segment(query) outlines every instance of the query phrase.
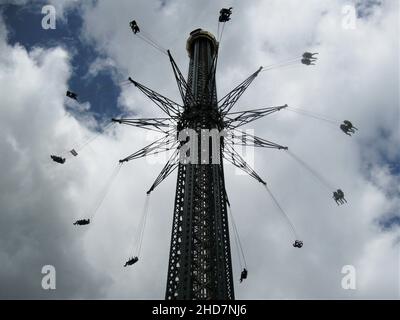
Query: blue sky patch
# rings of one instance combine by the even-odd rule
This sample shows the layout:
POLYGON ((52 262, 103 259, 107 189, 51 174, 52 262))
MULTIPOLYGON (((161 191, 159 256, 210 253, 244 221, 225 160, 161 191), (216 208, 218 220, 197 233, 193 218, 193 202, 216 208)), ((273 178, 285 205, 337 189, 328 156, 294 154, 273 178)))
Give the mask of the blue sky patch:
POLYGON ((376 6, 380 6, 382 5, 382 1, 380 0, 361 0, 356 3, 356 7, 357 15, 358 18, 367 18, 371 15, 372 15, 374 11, 376 6))
POLYGON ((90 65, 97 59, 106 58, 98 53, 93 45, 80 40, 80 36, 83 23, 79 8, 74 8, 65 12, 65 20, 58 17, 56 21, 56 29, 43 29, 41 23, 44 16, 41 12, 43 3, 36 3, 28 6, 14 5, 3 5, 0 11, 3 17, 8 30, 8 43, 12 45, 18 43, 29 50, 35 47, 49 48, 57 46, 60 46, 69 51, 72 58, 71 62, 73 71, 68 83, 69 89, 77 94, 80 102, 88 102, 92 105, 90 111, 97 120, 102 121, 113 117, 120 113, 118 106, 118 97, 120 94, 120 88, 115 85, 112 76, 112 66, 104 69, 93 76, 88 76, 88 72, 90 65))
POLYGON ((379 225, 384 231, 388 231, 392 229, 397 226, 400 226, 400 216, 396 215, 392 215, 390 216, 384 217, 379 220, 379 225))

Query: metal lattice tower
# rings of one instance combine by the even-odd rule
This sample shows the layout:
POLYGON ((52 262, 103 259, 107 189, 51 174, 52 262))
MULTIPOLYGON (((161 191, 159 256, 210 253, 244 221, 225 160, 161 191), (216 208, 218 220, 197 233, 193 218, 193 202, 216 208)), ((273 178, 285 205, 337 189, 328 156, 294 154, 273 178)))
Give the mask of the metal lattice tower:
MULTIPOLYGON (((201 164, 199 152, 198 164, 179 164, 176 189, 168 273, 166 291, 166 299, 234 299, 229 232, 222 160, 222 149, 219 158, 219 164, 213 164, 211 152, 208 164, 201 164)), ((190 98, 186 92, 185 108, 178 127, 194 129, 200 137, 201 129, 224 129, 218 110, 216 92, 215 79, 213 70, 218 48, 218 44, 212 34, 202 30, 194 30, 186 43, 190 59, 188 79, 187 84, 192 94, 190 98)), ((199 139, 199 148, 201 148, 201 139, 199 139)))
MULTIPOLYGON (((224 96, 218 100, 215 77, 217 65, 219 44, 211 33, 200 29, 194 30, 187 41, 187 50, 190 58, 188 79, 183 76, 170 51, 163 48, 146 35, 142 36, 135 20, 130 23, 132 31, 146 42, 168 56, 182 100, 182 105, 172 100, 129 77, 129 81, 163 111, 166 117, 152 118, 112 118, 113 122, 154 131, 161 133, 162 137, 120 160, 120 164, 162 152, 172 151, 171 156, 147 192, 149 196, 174 170, 178 169, 166 290, 166 299, 195 300, 205 299, 234 300, 234 295, 227 205, 230 207, 226 192, 224 178, 223 159, 245 172, 266 187, 266 183, 246 162, 234 148, 236 146, 246 146, 284 150, 289 148, 262 138, 238 131, 240 127, 288 107, 287 105, 232 112, 230 111, 261 71, 263 67, 259 68, 224 96)), ((247 277, 246 265, 237 230, 232 219, 234 235, 240 260, 244 261, 240 282, 247 277)), ((138 241, 137 257, 129 259, 126 265, 132 265, 139 260, 142 237, 138 241)), ((139 233, 143 235, 144 222, 139 233)), ((144 221, 148 210, 144 209, 144 221)), ((218 38, 222 37, 222 30, 218 38)))
MULTIPOLYGON (((238 252, 238 258, 241 271, 240 282, 247 278, 247 265, 225 188, 223 159, 246 173, 264 186, 267 192, 291 228, 294 239, 293 247, 300 248, 304 245, 299 239, 293 223, 275 198, 267 184, 235 150, 235 146, 241 146, 284 150, 330 190, 334 188, 318 173, 284 146, 257 136, 238 130, 242 126, 284 109, 290 110, 335 124, 337 120, 328 119, 299 108, 294 108, 284 105, 239 111, 231 111, 246 90, 260 73, 275 68, 293 65, 299 62, 305 65, 315 65, 317 53, 305 52, 299 57, 286 60, 282 62, 259 68, 218 101, 215 76, 217 67, 219 44, 211 33, 200 29, 194 30, 187 41, 187 49, 190 60, 187 80, 183 76, 170 51, 165 49, 139 27, 134 19, 129 23, 133 33, 157 50, 168 56, 182 100, 181 104, 174 101, 129 77, 126 84, 131 83, 151 100, 166 116, 155 118, 112 118, 113 122, 158 132, 163 136, 119 161, 119 165, 113 173, 107 188, 116 176, 122 164, 129 161, 172 150, 172 154, 148 191, 136 245, 136 255, 129 258, 124 267, 133 265, 139 261, 145 224, 148 211, 149 196, 174 170, 178 169, 166 290, 166 299, 195 300, 213 299, 218 300, 234 300, 234 295, 227 205, 229 209, 233 234, 238 252)), ((225 23, 230 20, 232 8, 222 8, 220 12, 218 34, 219 41, 221 41, 225 23)), ((358 129, 345 119, 339 128, 348 135, 358 129)), ((339 205, 347 202, 341 189, 333 192, 335 202, 339 205)), ((66 159, 59 156, 51 155, 52 160, 62 164, 66 159)), ((90 219, 76 220, 75 225, 86 225, 90 223, 90 219)), ((67 97, 78 101, 77 94, 67 90, 67 97)), ((69 152, 74 156, 79 155, 74 148, 69 152)))

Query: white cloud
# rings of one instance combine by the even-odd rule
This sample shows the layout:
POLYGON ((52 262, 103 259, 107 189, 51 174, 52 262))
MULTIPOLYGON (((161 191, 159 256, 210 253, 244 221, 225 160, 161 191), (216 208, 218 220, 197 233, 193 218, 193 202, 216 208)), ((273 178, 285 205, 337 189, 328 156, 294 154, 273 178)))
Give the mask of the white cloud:
POLYGON ((96 58, 91 64, 89 67, 87 77, 93 77, 97 76, 100 72, 105 71, 113 71, 114 67, 115 67, 115 63, 112 59, 108 58, 96 58))
POLYGON ((58 132, 75 127, 76 134, 84 130, 75 121, 63 117, 63 94, 66 88, 65 84, 70 72, 67 52, 57 48, 45 50, 38 49, 28 52, 18 44, 12 47, 5 44, 5 30, 1 21, 2 26, 0 68, 0 92, 2 99, 0 106, 1 161, 2 165, 1 180, 1 244, 0 253, 3 262, 0 268, 0 296, 4 298, 45 297, 50 295, 40 288, 42 265, 53 264, 59 273, 58 284, 65 289, 54 292, 53 296, 58 298, 87 297, 100 296, 103 287, 109 280, 105 274, 100 275, 84 258, 79 241, 70 228, 60 227, 69 225, 70 212, 77 210, 66 194, 57 190, 70 187, 74 183, 61 176, 55 176, 49 160, 50 149, 55 149, 61 141, 67 142, 65 134, 57 135, 58 132), (70 257, 82 257, 74 262, 70 257), (99 294, 94 293, 99 290, 99 294))

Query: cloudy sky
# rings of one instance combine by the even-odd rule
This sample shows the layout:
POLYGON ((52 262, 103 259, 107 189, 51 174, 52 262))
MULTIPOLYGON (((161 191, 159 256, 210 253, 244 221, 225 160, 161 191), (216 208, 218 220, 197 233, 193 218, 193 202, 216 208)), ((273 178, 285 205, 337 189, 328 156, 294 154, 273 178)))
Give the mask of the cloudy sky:
POLYGON ((175 0, 59 1, 0 0, 0 218, 0 298, 41 299, 164 299, 176 175, 176 171, 153 192, 140 262, 130 268, 121 267, 133 251, 146 192, 162 168, 163 162, 153 158, 135 160, 124 165, 89 228, 76 228, 71 222, 91 215, 118 160, 147 144, 154 138, 139 128, 116 126, 103 130, 109 117, 125 115, 140 117, 162 116, 162 112, 137 90, 123 82, 130 76, 178 102, 179 95, 167 57, 133 35, 128 22, 134 19, 164 47, 171 50, 183 73, 187 74, 188 59, 184 44, 191 30, 200 27, 216 34, 219 8, 234 6, 232 19, 225 27, 221 44, 217 80, 218 93, 220 97, 258 68, 301 55, 305 51, 320 52, 317 66, 309 67, 300 64, 261 73, 235 107, 235 111, 286 104, 339 120, 350 119, 360 130, 351 138, 329 123, 284 110, 248 125, 257 135, 287 146, 333 185, 344 190, 348 203, 338 208, 329 191, 284 151, 261 149, 244 151, 254 159, 253 167, 268 185, 294 224, 304 245, 301 250, 293 248, 289 227, 262 186, 249 176, 239 174, 229 165, 226 170, 227 189, 245 253, 249 275, 246 281, 238 283, 240 273, 236 247, 232 248, 236 299, 332 299, 399 298, 400 189, 399 68, 399 5, 397 0, 377 1, 328 0, 202 1, 175 0), (50 161, 49 154, 63 154, 72 148, 78 148, 97 133, 101 135, 62 166, 50 161), (56 30, 42 29, 42 7, 47 4, 55 5, 56 30), (56 290, 42 290, 43 265, 53 265, 56 270, 56 290), (356 290, 344 290, 341 285, 344 265, 353 265, 356 271, 356 290), (79 93, 79 103, 66 99, 66 89, 79 93))

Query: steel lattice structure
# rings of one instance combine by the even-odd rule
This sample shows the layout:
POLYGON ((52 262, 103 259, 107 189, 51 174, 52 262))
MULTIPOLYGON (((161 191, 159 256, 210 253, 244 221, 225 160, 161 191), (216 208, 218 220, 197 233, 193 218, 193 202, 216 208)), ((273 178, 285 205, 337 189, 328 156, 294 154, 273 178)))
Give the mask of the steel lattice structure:
MULTIPOLYGON (((225 193, 222 161, 218 164, 212 164, 212 154, 209 155, 209 164, 202 164, 199 153, 198 164, 179 164, 171 242, 166 294, 166 299, 233 299, 234 297, 228 222, 225 193)), ((185 109, 180 119, 179 127, 194 129, 200 137, 202 129, 223 129, 220 113, 218 111, 215 85, 214 70, 213 62, 217 52, 217 43, 209 33, 196 31, 189 38, 187 47, 190 58, 189 72, 185 100, 185 109)))
MULTIPOLYGON (((239 130, 242 126, 279 111, 285 109, 336 125, 339 121, 298 108, 294 108, 284 105, 233 112, 231 110, 260 72, 301 63, 309 66, 316 63, 318 52, 304 52, 301 57, 290 58, 282 62, 259 68, 242 82, 224 96, 218 100, 216 86, 216 74, 219 48, 220 44, 211 33, 198 28, 191 32, 186 47, 190 60, 187 80, 182 74, 170 51, 165 49, 139 27, 134 19, 130 24, 132 32, 148 44, 168 56, 182 101, 178 103, 172 100, 129 77, 125 84, 133 84, 167 115, 157 118, 113 118, 112 122, 151 130, 161 134, 160 138, 119 161, 120 163, 114 171, 94 211, 93 217, 106 195, 111 183, 118 173, 122 163, 163 152, 170 152, 169 159, 147 192, 147 196, 177 168, 177 177, 165 298, 169 300, 179 299, 192 300, 233 300, 235 296, 233 282, 228 214, 228 209, 241 272, 240 282, 247 278, 248 271, 244 254, 225 187, 224 172, 224 160, 239 168, 263 185, 274 203, 289 225, 294 237, 293 247, 302 249, 303 243, 299 238, 292 222, 270 190, 266 183, 242 157, 236 150, 234 146, 242 146, 284 150, 327 188, 333 190, 333 186, 311 167, 284 146, 239 130)), ((128 259, 124 267, 133 265, 139 261, 149 204, 149 196, 145 202, 142 219, 139 224, 136 248, 137 254, 128 259)), ((232 8, 221 8, 218 29, 218 39, 221 40, 225 23, 230 20, 232 8)), ((350 136, 358 130, 348 119, 338 126, 345 134, 350 136)), ((342 205, 347 202, 341 189, 336 189, 333 193, 333 198, 337 205, 342 205)), ((50 155, 51 159, 61 165, 67 160, 60 156, 50 155)), ((90 219, 79 219, 73 225, 90 225, 90 219)), ((77 94, 67 90, 66 96, 78 102, 77 94)), ((74 157, 78 155, 77 148, 67 152, 74 157)), ((86 142, 82 148, 99 135, 99 133, 86 142)))
MULTIPOLYGON (((130 82, 134 85, 156 104, 168 117, 162 118, 128 119, 112 119, 115 122, 157 131, 163 134, 161 138, 120 161, 124 162, 164 151, 173 150, 172 155, 147 193, 151 193, 173 170, 178 169, 166 290, 165 299, 220 299, 227 300, 234 299, 234 291, 231 260, 231 254, 227 208, 227 196, 225 188, 223 158, 243 170, 262 184, 266 184, 235 150, 233 145, 241 145, 280 149, 288 149, 283 146, 249 134, 242 135, 236 130, 241 126, 287 107, 287 105, 236 112, 230 112, 237 101, 260 72, 261 67, 221 99, 217 100, 216 82, 215 77, 218 58, 218 43, 212 34, 199 28, 191 33, 186 45, 190 59, 188 77, 186 81, 169 51, 167 51, 182 100, 182 105, 173 101, 130 78, 130 82), (207 163, 203 163, 199 152, 196 164, 183 161, 181 148, 186 141, 180 141, 178 133, 192 128, 200 137, 202 129, 210 130, 227 131, 227 137, 220 137, 219 151, 216 155, 211 151, 207 163)), ((196 142, 201 151, 202 140, 196 142)))

